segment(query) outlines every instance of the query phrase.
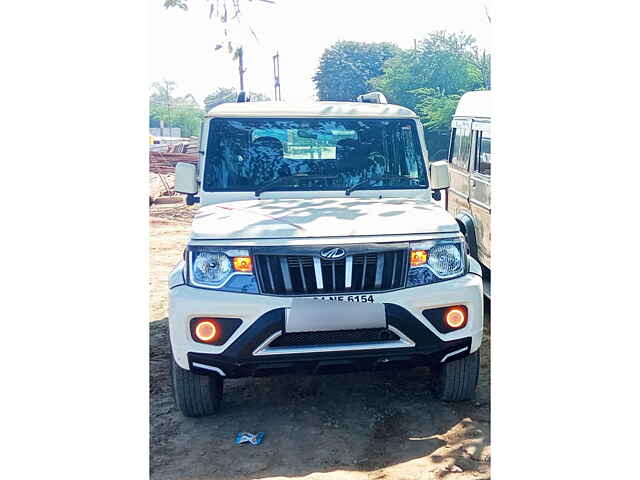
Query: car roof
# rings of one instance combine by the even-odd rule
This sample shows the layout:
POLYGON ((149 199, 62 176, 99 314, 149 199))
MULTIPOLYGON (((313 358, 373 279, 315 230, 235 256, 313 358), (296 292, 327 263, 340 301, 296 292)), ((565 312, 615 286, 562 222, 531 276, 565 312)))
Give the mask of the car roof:
POLYGON ((491 118, 490 100, 491 96, 491 91, 475 91, 473 92, 468 92, 462 95, 457 106, 454 117, 470 117, 491 118))
POLYGON ((360 118, 364 117, 375 118, 417 118, 416 114, 410 109, 397 105, 354 102, 318 102, 298 103, 263 101, 256 102, 232 103, 221 104, 209 110, 205 117, 240 117, 244 118, 257 117, 261 118, 278 117, 288 118, 293 117, 351 117, 360 118))

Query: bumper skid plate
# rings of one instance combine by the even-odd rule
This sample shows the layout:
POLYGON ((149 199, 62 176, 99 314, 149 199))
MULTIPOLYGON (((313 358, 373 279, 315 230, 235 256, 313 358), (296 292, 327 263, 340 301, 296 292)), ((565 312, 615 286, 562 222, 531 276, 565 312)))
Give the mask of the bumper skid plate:
POLYGON ((447 341, 442 341, 409 312, 405 309, 393 304, 384 304, 387 327, 407 336, 416 345, 399 348, 350 349, 347 344, 333 351, 311 351, 307 353, 285 353, 274 355, 255 356, 254 352, 270 338, 275 336, 279 332, 285 332, 285 308, 280 308, 269 311, 257 320, 221 354, 188 353, 189 367, 194 373, 209 374, 223 372, 226 378, 256 377, 290 373, 311 374, 338 373, 415 367, 438 364, 464 357, 470 353, 471 341, 470 337, 447 341))

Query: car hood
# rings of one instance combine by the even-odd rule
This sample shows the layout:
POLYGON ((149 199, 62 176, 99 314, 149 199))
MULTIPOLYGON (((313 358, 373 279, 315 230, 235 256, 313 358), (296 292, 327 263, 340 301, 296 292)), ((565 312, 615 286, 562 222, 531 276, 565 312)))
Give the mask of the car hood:
POLYGON ((445 210, 433 202, 423 199, 411 199, 321 198, 317 199, 259 199, 228 202, 201 207, 193 219, 192 240, 252 239, 341 237, 373 235, 405 234, 409 235, 454 232, 459 230, 454 218, 445 210))

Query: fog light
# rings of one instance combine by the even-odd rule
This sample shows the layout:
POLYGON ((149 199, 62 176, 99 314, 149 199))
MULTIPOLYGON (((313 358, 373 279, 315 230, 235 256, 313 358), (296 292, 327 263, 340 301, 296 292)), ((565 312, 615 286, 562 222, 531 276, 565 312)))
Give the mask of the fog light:
POLYGON ((218 331, 216 324, 213 320, 209 319, 202 319, 196 324, 195 329, 195 335, 197 339, 203 342, 211 342, 216 338, 218 331))
POLYGON ((240 272, 248 273, 252 272, 252 261, 251 257, 247 256, 241 256, 237 257, 233 257, 232 260, 234 270, 240 272))
POLYGON ((457 329, 461 328, 465 326, 467 322, 467 311, 466 307, 462 306, 456 306, 447 308, 444 312, 444 321, 447 326, 453 329, 457 329))

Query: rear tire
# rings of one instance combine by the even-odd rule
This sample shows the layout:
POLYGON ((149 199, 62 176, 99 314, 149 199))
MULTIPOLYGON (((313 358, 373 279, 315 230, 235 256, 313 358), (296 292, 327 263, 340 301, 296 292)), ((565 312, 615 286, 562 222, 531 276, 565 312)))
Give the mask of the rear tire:
POLYGON ((188 370, 183 369, 172 359, 171 373, 175 403, 184 415, 188 417, 201 417, 214 414, 219 411, 221 403, 223 391, 223 379, 219 374, 205 375, 197 375, 188 370))
POLYGON ((439 367, 436 373, 435 392, 436 397, 445 401, 462 401, 472 399, 478 382, 480 363, 479 349, 469 356, 447 363, 439 367))

